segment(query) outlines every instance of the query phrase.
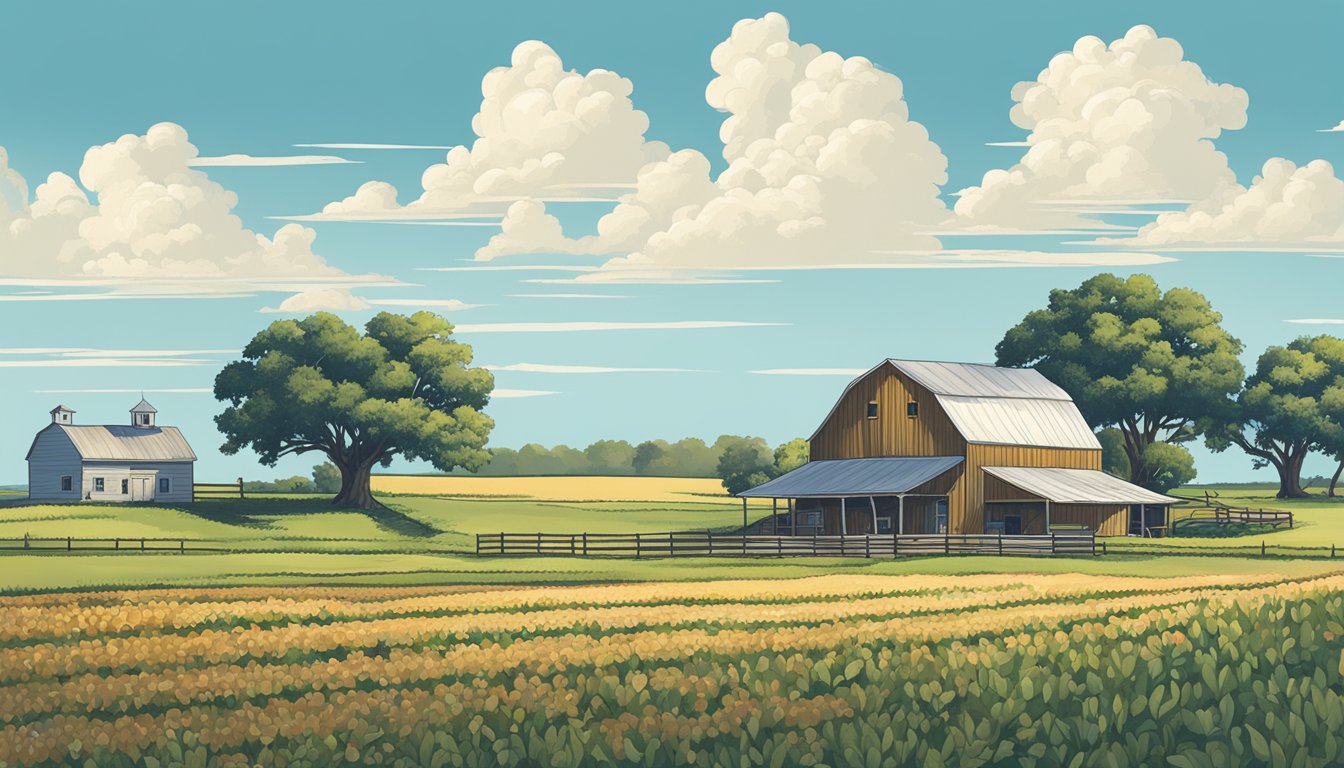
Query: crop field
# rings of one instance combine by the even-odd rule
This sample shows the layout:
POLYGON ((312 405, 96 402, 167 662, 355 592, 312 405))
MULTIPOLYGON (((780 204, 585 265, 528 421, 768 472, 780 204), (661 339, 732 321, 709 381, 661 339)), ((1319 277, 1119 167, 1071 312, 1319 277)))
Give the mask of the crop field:
POLYGON ((1283 765, 1333 765, 1344 759, 1344 576, 1190 576, 1161 578, 1053 575, 909 576, 835 575, 809 578, 545 587, 189 588, 0 597, 0 765, 76 764, 101 766, 324 765, 460 766, 719 765, 1206 766, 1267 762, 1283 765))

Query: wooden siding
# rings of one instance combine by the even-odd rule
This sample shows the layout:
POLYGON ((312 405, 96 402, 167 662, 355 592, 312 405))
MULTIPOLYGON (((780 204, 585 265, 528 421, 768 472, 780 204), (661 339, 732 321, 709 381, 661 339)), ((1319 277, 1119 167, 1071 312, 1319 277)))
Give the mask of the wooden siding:
POLYGON ((964 478, 952 502, 951 529, 958 533, 980 533, 985 530, 984 503, 986 499, 999 500, 1006 498, 1031 498, 1018 490, 1014 496, 999 497, 986 492, 986 476, 981 467, 990 466, 1071 468, 1101 470, 1101 450, 1040 448, 1034 447, 970 444, 967 448, 964 478))
POLYGON ((964 456, 966 443, 942 410, 935 396, 890 365, 883 365, 856 383, 845 393, 829 418, 818 431, 810 445, 811 460, 891 456, 964 456), (867 406, 872 400, 878 403, 878 417, 870 420, 866 415, 867 406), (919 415, 913 418, 906 415, 906 405, 912 401, 918 404, 919 415))
POLYGON ((81 459, 69 437, 60 429, 49 426, 36 435, 28 457, 28 479, 29 497, 33 499, 63 501, 79 501, 82 497, 81 459), (62 491, 60 483, 63 476, 71 476, 71 491, 62 491))
POLYGON ((194 464, 190 462, 86 462, 84 466, 85 492, 91 494, 93 501, 131 501, 130 495, 123 496, 120 492, 120 478, 152 474, 153 478, 151 498, 154 502, 183 503, 192 501, 192 490, 194 479, 194 464), (93 491, 93 477, 105 477, 105 491, 101 495, 93 491), (161 477, 169 480, 170 488, 168 493, 159 493, 158 481, 161 477))

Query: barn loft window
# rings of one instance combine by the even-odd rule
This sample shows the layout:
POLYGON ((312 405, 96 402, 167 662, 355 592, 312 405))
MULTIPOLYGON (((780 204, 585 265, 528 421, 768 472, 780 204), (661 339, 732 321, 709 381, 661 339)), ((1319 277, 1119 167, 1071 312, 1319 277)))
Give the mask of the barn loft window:
POLYGON ((906 412, 908 417, 914 418, 918 416, 918 402, 911 402, 907 403, 906 412))
POLYGON ((100 477, 95 477, 93 483, 94 481, 94 491, 100 493, 105 491, 105 482, 104 478, 100 477))
POLYGON ((872 401, 867 404, 866 415, 867 419, 876 419, 878 416, 878 404, 876 401, 872 401))
POLYGON ((60 479, 60 491, 72 491, 72 476, 62 476, 60 479))

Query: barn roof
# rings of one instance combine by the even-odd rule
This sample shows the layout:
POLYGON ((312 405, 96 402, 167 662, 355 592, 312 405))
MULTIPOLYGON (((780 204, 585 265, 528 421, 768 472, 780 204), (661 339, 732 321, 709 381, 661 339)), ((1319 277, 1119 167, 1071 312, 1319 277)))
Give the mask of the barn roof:
POLYGON ((197 457, 178 429, 174 427, 141 427, 106 425, 94 426, 53 425, 47 428, 61 430, 68 436, 77 451, 84 460, 105 461, 194 461, 197 457))
POLYGON ((1020 489, 1057 503, 1090 504, 1151 504, 1170 505, 1180 500, 1132 484, 1101 471, 1082 469, 1008 467, 982 467, 983 471, 1020 489))
POLYGON ((932 393, 965 440, 969 443, 1098 450, 1100 446, 1093 432, 1067 393, 1034 369, 999 367, 983 364, 888 359, 851 381, 821 425, 827 423, 850 390, 879 368, 890 365, 932 393))
POLYGON ((887 495, 905 493, 939 476, 963 462, 963 457, 879 457, 813 461, 779 477, 736 495, 743 497, 776 498, 804 498, 887 495))

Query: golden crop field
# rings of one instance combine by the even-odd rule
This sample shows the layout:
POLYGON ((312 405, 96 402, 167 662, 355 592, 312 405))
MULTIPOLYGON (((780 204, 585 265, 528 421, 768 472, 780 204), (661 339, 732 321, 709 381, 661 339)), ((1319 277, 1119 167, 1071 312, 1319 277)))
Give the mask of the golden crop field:
POLYGON ((609 501, 675 502, 717 501, 731 502, 719 479, 616 476, 564 476, 518 477, 374 475, 371 480, 374 493, 424 495, 472 498, 508 498, 586 502, 609 501))
POLYGON ((221 588, 51 594, 0 598, 0 764, 121 766, 332 765, 448 766, 718 765, 1224 765, 1254 762, 1328 766, 1344 760, 1344 576, 1291 579, 1275 576, 1150 578, 1067 575, 825 576, 804 579, 554 587, 392 588, 221 588))

